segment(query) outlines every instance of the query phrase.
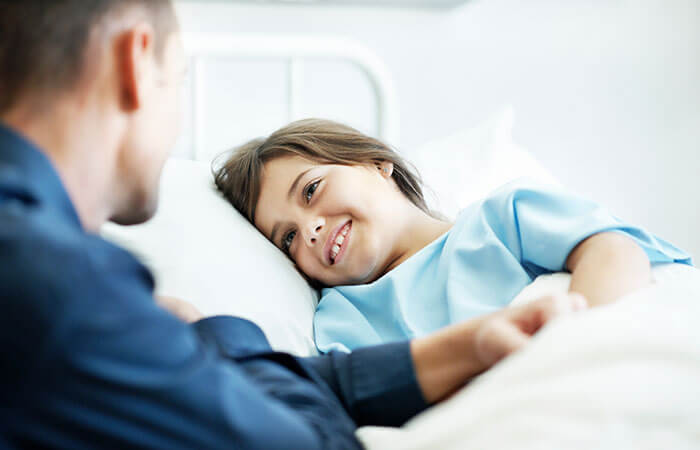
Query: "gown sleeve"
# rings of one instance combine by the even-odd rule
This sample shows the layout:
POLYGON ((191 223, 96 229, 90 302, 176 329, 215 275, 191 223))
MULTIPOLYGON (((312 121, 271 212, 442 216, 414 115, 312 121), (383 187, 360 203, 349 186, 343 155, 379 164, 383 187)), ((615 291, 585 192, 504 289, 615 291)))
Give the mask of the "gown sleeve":
POLYGON ((645 251, 651 263, 670 262, 692 264, 691 257, 683 251, 643 229, 626 223, 611 214, 603 207, 594 202, 557 188, 542 186, 530 180, 518 180, 503 187, 483 201, 480 213, 498 238, 532 275, 565 270, 565 263, 571 251, 582 241, 595 234, 608 231, 619 232, 631 238, 645 251))

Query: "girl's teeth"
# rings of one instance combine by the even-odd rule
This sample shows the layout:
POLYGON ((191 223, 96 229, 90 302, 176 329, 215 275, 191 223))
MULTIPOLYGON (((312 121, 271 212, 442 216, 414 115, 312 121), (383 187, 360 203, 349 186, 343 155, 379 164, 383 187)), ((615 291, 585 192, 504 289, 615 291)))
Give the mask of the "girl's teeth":
POLYGON ((349 223, 342 230, 337 237, 335 243, 331 249, 331 259, 334 261, 338 254, 347 234, 349 230, 349 223))

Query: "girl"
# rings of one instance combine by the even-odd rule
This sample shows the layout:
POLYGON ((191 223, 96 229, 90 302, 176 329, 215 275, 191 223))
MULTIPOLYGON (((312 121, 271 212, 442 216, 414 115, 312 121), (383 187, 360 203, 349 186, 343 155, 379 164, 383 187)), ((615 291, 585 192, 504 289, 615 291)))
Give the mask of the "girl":
POLYGON ((311 119, 294 122, 264 139, 254 140, 237 149, 215 173, 217 187, 238 211, 293 260, 301 272, 323 290, 313 323, 319 351, 342 350, 421 336, 452 323, 463 321, 507 306, 520 291, 540 274, 566 270, 572 273, 570 290, 584 295, 592 306, 608 302, 650 283, 650 263, 673 262, 692 264, 688 254, 639 228, 625 224, 594 203, 554 189, 527 182, 513 182, 463 210, 453 224, 427 209, 419 178, 399 154, 381 142, 344 125, 324 120, 311 119))

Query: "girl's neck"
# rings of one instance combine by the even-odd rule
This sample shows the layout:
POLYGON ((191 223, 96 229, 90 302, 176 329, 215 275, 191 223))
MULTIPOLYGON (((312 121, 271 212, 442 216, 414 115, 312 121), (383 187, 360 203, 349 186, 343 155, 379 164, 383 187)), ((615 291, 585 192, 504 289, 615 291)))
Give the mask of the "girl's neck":
POLYGON ((437 219, 416 208, 416 212, 409 221, 396 246, 397 250, 395 257, 384 272, 386 273, 392 270, 451 229, 454 223, 437 219))

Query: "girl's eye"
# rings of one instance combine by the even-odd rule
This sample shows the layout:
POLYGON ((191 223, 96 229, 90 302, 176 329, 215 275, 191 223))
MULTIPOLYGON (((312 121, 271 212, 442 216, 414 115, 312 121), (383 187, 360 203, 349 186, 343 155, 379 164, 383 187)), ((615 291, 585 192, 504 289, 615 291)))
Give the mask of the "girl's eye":
POLYGON ((283 251, 287 254, 289 254, 290 248, 294 238, 296 234, 296 231, 290 231, 283 237, 282 244, 281 246, 283 251))
POLYGON ((310 202, 314 194, 320 183, 320 179, 308 185, 303 192, 304 200, 308 203, 310 202))

